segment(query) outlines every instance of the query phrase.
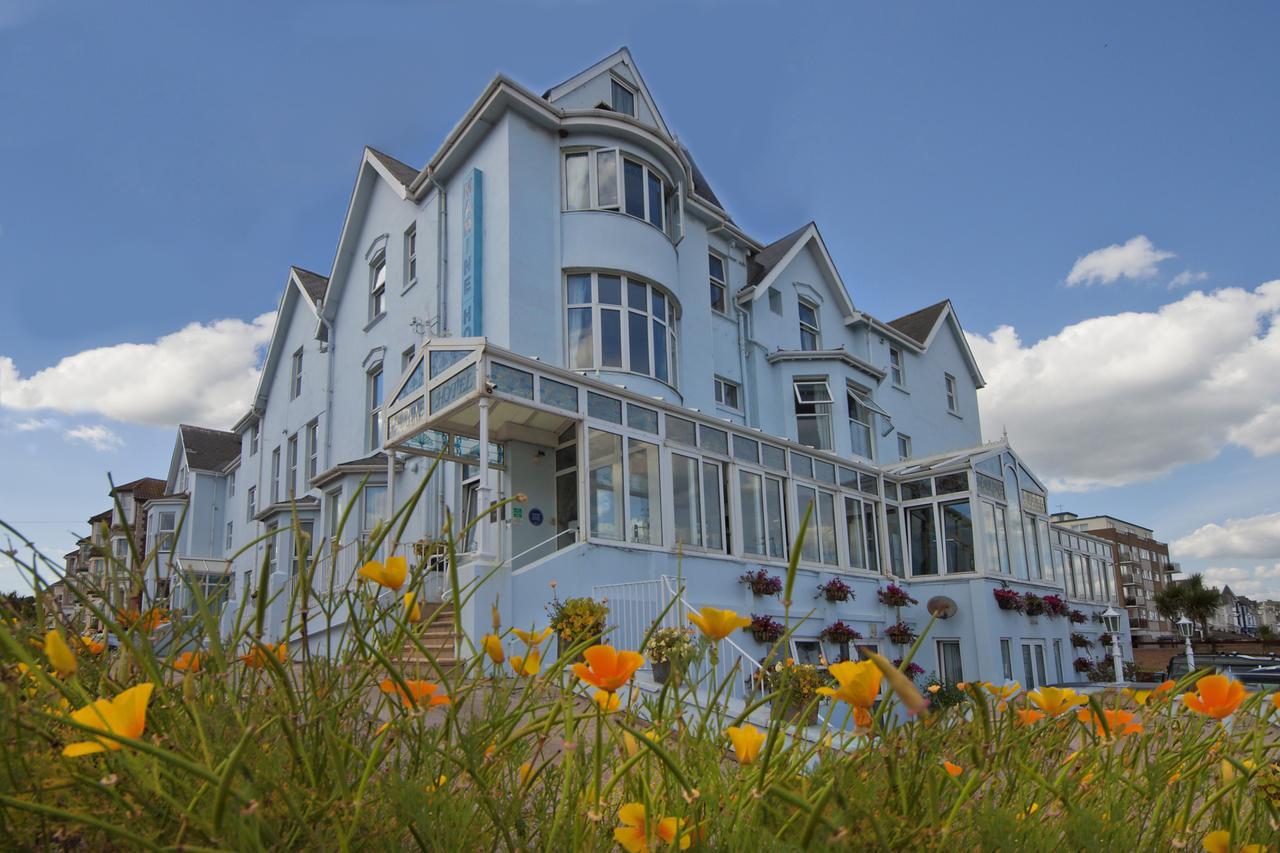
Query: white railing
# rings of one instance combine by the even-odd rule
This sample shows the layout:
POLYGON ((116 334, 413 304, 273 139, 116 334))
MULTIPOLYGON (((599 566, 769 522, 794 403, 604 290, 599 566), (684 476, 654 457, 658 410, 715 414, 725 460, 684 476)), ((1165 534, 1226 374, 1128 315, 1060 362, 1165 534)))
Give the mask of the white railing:
MULTIPOLYGON (((593 598, 607 601, 609 612, 606 622, 606 641, 617 648, 638 649, 651 628, 660 620, 659 628, 691 628, 687 613, 697 611, 684 596, 673 577, 663 575, 657 580, 593 586, 593 598)), ((726 692, 732 698, 745 699, 752 690, 753 678, 761 669, 761 665, 751 654, 728 637, 719 644, 718 659, 713 668, 710 660, 702 660, 694 663, 688 674, 690 682, 720 685, 732 677, 732 682, 726 692)))

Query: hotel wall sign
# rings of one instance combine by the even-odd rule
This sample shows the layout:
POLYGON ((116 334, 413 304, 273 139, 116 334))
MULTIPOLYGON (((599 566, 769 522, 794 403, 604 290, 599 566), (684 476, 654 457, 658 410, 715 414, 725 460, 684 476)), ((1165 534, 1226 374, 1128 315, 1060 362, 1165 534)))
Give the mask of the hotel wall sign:
POLYGON ((483 337, 483 210, 482 171, 473 168, 463 185, 463 224, 462 295, 461 309, 462 313, 461 333, 463 337, 483 337))

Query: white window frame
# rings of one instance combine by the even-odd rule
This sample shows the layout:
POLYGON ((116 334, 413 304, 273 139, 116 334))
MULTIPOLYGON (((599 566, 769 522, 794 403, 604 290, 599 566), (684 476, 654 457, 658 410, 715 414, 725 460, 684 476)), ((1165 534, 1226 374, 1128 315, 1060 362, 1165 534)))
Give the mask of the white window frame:
POLYGON ((369 305, 368 318, 371 322, 386 314, 386 256, 384 251, 380 251, 373 259, 370 265, 369 305))
POLYGON ((302 391, 303 365, 304 351, 304 347, 300 347, 293 353, 291 363, 290 392, 290 399, 296 399, 301 395, 302 391))
POLYGON ((794 415, 795 417, 797 442, 800 442, 801 433, 800 426, 801 420, 813 420, 820 435, 824 435, 820 424, 824 418, 826 425, 825 436, 827 440, 827 446, 810 445, 816 450, 834 451, 834 438, 832 430, 832 413, 833 399, 827 377, 815 378, 793 377, 792 384, 795 403, 794 415), (801 386, 820 388, 822 393, 816 394, 814 400, 803 400, 801 394, 801 386), (800 406, 814 406, 814 414, 799 412, 800 406))
POLYGON ((864 404, 862 396, 851 388, 846 388, 849 426, 850 432, 851 452, 856 457, 864 458, 870 461, 875 461, 875 436, 873 426, 873 410, 864 404), (863 457, 857 450, 857 442, 853 440, 855 431, 864 433, 869 453, 863 457), (866 420, 861 420, 856 416, 861 412, 866 420))
POLYGON ((910 459, 912 451, 912 441, 910 436, 902 432, 898 432, 897 437, 899 461, 910 459))
POLYGON ((596 210, 621 213, 656 228, 673 240, 674 230, 668 216, 668 203, 674 192, 673 184, 662 171, 643 157, 624 149, 614 147, 588 148, 563 148, 561 154, 562 172, 561 179, 562 211, 596 210), (569 172, 568 159, 583 156, 587 165, 587 196, 585 206, 570 206, 569 172), (625 160, 629 160, 641 167, 642 217, 627 212, 627 197, 625 183, 625 160), (600 170, 608 168, 615 170, 616 199, 614 203, 602 203, 600 199, 600 170), (650 176, 657 179, 661 187, 658 215, 660 222, 653 222, 649 194, 650 176), (600 161, 612 155, 612 166, 602 166, 600 161))
POLYGON ((947 404, 948 411, 953 414, 959 414, 957 382, 954 376, 948 373, 944 373, 944 384, 946 392, 947 404))
POLYGON ((635 118, 636 116, 636 103, 638 99, 638 93, 637 89, 618 78, 617 76, 610 74, 610 109, 620 114, 635 118), (616 95, 618 90, 625 92, 630 95, 631 99, 632 108, 629 112, 618 108, 616 95))
POLYGON ((284 491, 287 498, 291 498, 297 493, 297 479, 299 455, 299 435, 295 433, 287 439, 286 448, 286 469, 287 484, 284 491))
POLYGON ((409 225, 404 234, 404 252, 405 256, 404 275, 404 289, 406 290, 417 282, 417 229, 416 222, 409 225))
POLYGON ((715 401, 718 405, 735 412, 742 412, 741 395, 741 387, 739 383, 716 376, 714 380, 715 401), (736 402, 730 403, 728 399, 730 389, 736 402))
POLYGON ((225 546, 224 550, 228 552, 232 549, 233 543, 233 521, 227 521, 226 526, 225 546))
POLYGON ((318 420, 312 420, 306 427, 307 456, 306 469, 306 481, 308 488, 318 472, 318 433, 319 425, 318 420))
POLYGON ((708 271, 711 306, 713 312, 725 316, 728 312, 728 272, 727 259, 717 252, 708 250, 708 271), (721 277, 717 278, 713 273, 712 260, 720 262, 721 277), (719 307, 717 307, 717 295, 718 297, 719 307))
POLYGON ((678 389, 679 323, 682 312, 679 302, 667 288, 639 277, 625 274, 590 270, 566 271, 563 280, 564 364, 574 371, 617 371, 648 377, 678 389), (571 343, 568 336, 570 311, 590 309, 591 366, 573 364, 571 343), (604 366, 602 356, 601 311, 619 312, 621 360, 621 366, 604 366), (633 370, 631 362, 630 317, 632 313, 644 315, 647 340, 646 345, 649 371, 633 370), (662 325, 665 334, 667 351, 667 379, 657 376, 653 339, 654 325, 662 325), (603 304, 599 296, 599 279, 601 275, 620 278, 620 304, 603 304), (569 278, 587 275, 590 279, 590 303, 570 302, 569 278), (632 283, 646 287, 645 304, 642 311, 629 305, 629 288, 632 283), (664 296, 668 317, 660 318, 653 313, 653 296, 655 292, 664 296))
POLYGON ((281 462, 282 460, 281 446, 278 446, 272 450, 271 471, 271 486, 270 490, 271 504, 279 503, 280 489, 281 462))
POLYGON ((940 638, 935 641, 935 651, 938 667, 938 674, 944 683, 956 684, 964 681, 963 672, 963 645, 959 639, 953 639, 940 638), (954 646, 961 671, 957 673, 950 673, 945 663, 946 659, 943 653, 943 645, 954 646))
POLYGON ((246 520, 251 522, 256 514, 256 486, 250 486, 247 491, 246 508, 247 506, 246 516, 246 520))
POLYGON ((820 487, 815 481, 793 481, 794 530, 799 531, 808 505, 807 498, 801 496, 801 490, 812 492, 814 508, 805 535, 804 547, 802 547, 801 561, 810 565, 821 566, 828 570, 842 566, 841 557, 839 513, 840 494, 834 489, 820 487), (827 553, 827 546, 823 543, 821 533, 824 522, 821 516, 821 501, 825 495, 831 502, 830 532, 832 553, 827 553), (817 552, 817 559, 804 555, 803 550, 811 545, 817 552))
POLYGON ((673 545, 697 551, 722 554, 726 553, 729 539, 724 525, 729 514, 729 501, 726 486, 726 478, 730 469, 726 462, 718 458, 704 455, 693 448, 687 448, 682 445, 677 450, 667 446, 662 447, 664 478, 664 501, 670 504, 671 534, 673 545), (676 542, 675 517, 675 482, 674 471, 677 458, 693 462, 696 470, 697 500, 696 511, 699 528, 700 542, 676 542), (712 468, 718 484, 719 516, 711 519, 708 509, 708 494, 706 476, 708 468, 712 468), (720 543, 718 547, 708 544, 710 537, 708 533, 714 528, 720 543))
POLYGON ((819 308, 816 303, 803 297, 798 297, 797 301, 798 323, 800 331, 800 351, 817 351, 822 349, 819 308), (807 323, 804 319, 803 309, 807 309, 813 314, 813 324, 807 323), (809 347, 805 345, 806 333, 813 337, 813 346, 809 347))
POLYGON ((905 389, 905 365, 902 351, 899 347, 889 346, 889 358, 891 379, 894 386, 905 389))
POLYGON ((790 537, 792 533, 788 516, 788 474, 758 465, 735 464, 727 468, 727 476, 733 476, 729 490, 732 502, 731 531, 738 535, 732 537, 733 555, 756 561, 786 563, 790 552, 790 537), (748 550, 745 533, 742 480, 743 474, 760 478, 760 502, 762 529, 764 540, 763 553, 748 550), (778 516, 782 529, 780 542, 774 542, 769 530, 770 515, 767 495, 772 487, 783 505, 778 516))
POLYGON ((385 380, 383 366, 380 361, 366 372, 366 391, 365 395, 366 407, 366 451, 371 452, 380 449, 382 440, 381 435, 383 422, 382 417, 382 399, 375 399, 379 385, 382 391, 381 396, 385 396, 385 380))
POLYGON ((235 497, 235 487, 237 470, 233 469, 228 474, 228 497, 235 497))
POLYGON ((249 455, 254 455, 258 453, 259 447, 259 439, 260 433, 259 424, 255 422, 250 428, 250 446, 249 455))

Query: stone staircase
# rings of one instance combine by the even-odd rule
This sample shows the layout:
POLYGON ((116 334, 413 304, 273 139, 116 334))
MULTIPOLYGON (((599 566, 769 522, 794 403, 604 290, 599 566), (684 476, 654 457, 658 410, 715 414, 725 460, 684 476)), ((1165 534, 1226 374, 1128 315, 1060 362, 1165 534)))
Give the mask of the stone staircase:
MULTIPOLYGON (((454 607, 452 603, 422 602, 421 606, 425 616, 429 616, 430 620, 417 626, 422 646, 431 653, 439 667, 450 668, 458 665, 454 627, 454 607)), ((430 664, 416 645, 410 641, 406 641, 401 654, 400 662, 407 674, 412 673, 426 676, 432 672, 430 664)))

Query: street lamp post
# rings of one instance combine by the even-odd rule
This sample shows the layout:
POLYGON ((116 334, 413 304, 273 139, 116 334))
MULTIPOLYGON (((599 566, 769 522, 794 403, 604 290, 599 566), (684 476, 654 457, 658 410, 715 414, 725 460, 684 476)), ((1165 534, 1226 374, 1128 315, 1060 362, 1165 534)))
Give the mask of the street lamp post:
POLYGON ((1185 647, 1185 655, 1187 660, 1188 672, 1194 672, 1196 668, 1193 649, 1191 640, 1194 626, 1194 623, 1185 616, 1184 616, 1177 621, 1178 628, 1184 639, 1185 647))
POLYGON ((1120 626, 1120 614, 1109 606, 1106 611, 1102 614, 1105 625, 1112 638, 1112 650, 1115 680, 1117 684, 1123 682, 1123 665, 1119 634, 1120 626))

